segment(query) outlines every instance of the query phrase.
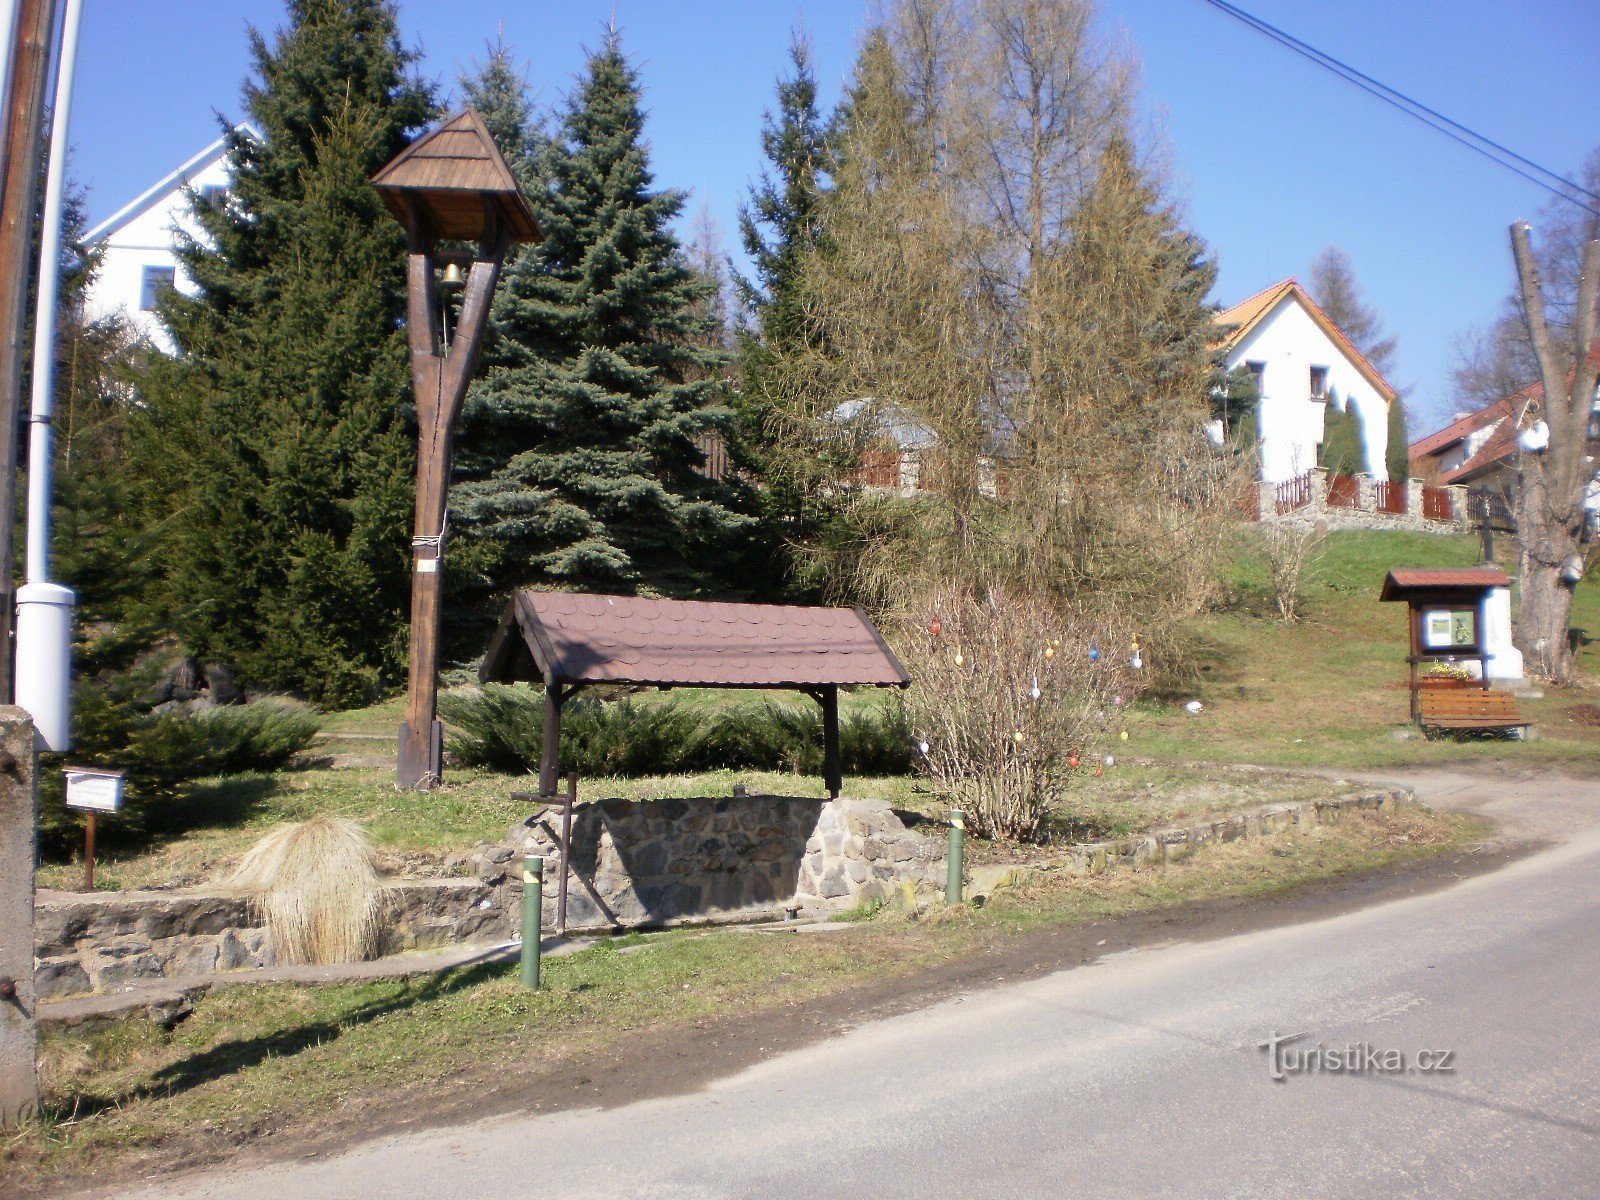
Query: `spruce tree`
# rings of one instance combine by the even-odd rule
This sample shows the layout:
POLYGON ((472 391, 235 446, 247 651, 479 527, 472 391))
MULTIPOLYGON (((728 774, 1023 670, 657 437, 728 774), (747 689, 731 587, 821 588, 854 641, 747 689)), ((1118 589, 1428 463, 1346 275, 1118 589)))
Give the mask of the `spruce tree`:
POLYGON ((331 706, 364 702, 402 673, 414 464, 408 421, 409 373, 404 331, 404 239, 368 182, 435 115, 430 91, 410 74, 415 56, 399 44, 394 6, 386 0, 290 0, 287 24, 272 41, 252 30, 253 77, 244 87, 245 106, 260 135, 229 134, 231 185, 226 204, 192 206, 202 236, 182 241, 181 256, 198 294, 169 293, 161 309, 180 354, 154 367, 147 382, 148 415, 140 430, 151 504, 167 515, 162 560, 168 603, 191 650, 204 658, 235 663, 255 685, 298 692, 331 706))
POLYGON ((704 477, 696 436, 728 426, 728 411, 711 405, 706 373, 716 353, 704 349, 703 321, 696 313, 701 291, 669 226, 684 204, 682 192, 654 189, 643 135, 637 78, 613 34, 593 56, 541 158, 540 176, 549 185, 533 198, 546 239, 506 272, 499 328, 501 360, 476 387, 471 462, 464 462, 451 509, 459 531, 475 543, 484 580, 499 592, 532 583, 623 593, 690 595, 722 591, 718 560, 749 520, 735 511, 732 488, 704 477))
POLYGON ((1254 453, 1258 451, 1259 431, 1259 407, 1260 395, 1255 374, 1248 366, 1240 365, 1226 375, 1224 385, 1213 394, 1213 417, 1222 422, 1226 444, 1243 452, 1254 453))
POLYGON ((1397 339, 1387 334, 1380 315, 1366 301, 1348 255, 1338 246, 1329 246, 1312 262, 1309 291, 1318 304, 1358 350, 1386 377, 1394 372, 1397 339))
POLYGON ((777 83, 777 114, 765 114, 760 144, 769 164, 751 191, 749 203, 740 207, 739 234, 754 271, 753 280, 741 280, 741 292, 755 320, 761 343, 774 348, 805 337, 805 324, 796 287, 803 256, 818 243, 822 222, 821 205, 827 189, 828 150, 825 123, 817 106, 817 85, 809 42, 797 32, 790 43, 791 74, 777 83))

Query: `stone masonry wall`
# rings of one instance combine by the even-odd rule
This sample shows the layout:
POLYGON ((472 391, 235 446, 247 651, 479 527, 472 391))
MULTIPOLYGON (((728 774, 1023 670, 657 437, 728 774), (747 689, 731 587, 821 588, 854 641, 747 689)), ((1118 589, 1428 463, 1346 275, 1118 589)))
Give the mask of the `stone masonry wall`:
MULTIPOLYGON (((270 934, 261 925, 249 901, 241 896, 183 892, 133 891, 92 894, 41 893, 36 909, 34 982, 42 1000, 83 993, 115 991, 135 982, 160 978, 190 978, 234 969, 275 965, 270 934)), ((508 940, 514 932, 497 891, 474 879, 390 883, 386 890, 379 952, 385 955, 475 941, 508 940)))
POLYGON ((1450 496, 1451 516, 1450 520, 1431 520, 1424 517, 1423 482, 1416 480, 1407 481, 1406 513, 1396 514, 1379 511, 1377 503, 1377 481, 1367 474, 1357 474, 1357 505, 1353 508, 1334 506, 1328 502, 1328 472, 1321 467, 1311 470, 1309 501, 1301 507, 1279 514, 1276 510, 1277 484, 1262 482, 1257 484, 1257 519, 1262 522, 1294 526, 1316 526, 1329 531, 1368 529, 1414 531, 1436 533, 1457 533, 1472 527, 1466 486, 1453 485, 1443 488, 1450 496))
MULTIPOLYGON (((910 831, 884 801, 738 796, 634 802, 617 799, 579 805, 574 813, 568 927, 575 931, 753 919, 797 912, 820 915, 891 897, 907 883, 920 892, 943 886, 944 841, 910 831)), ((243 897, 183 892, 41 894, 37 905, 35 983, 40 999, 117 990, 140 980, 189 977, 274 963, 270 938, 243 897)), ((545 856, 543 928, 554 929, 559 875, 559 812, 542 808, 512 828, 502 843, 480 845, 467 859, 476 877, 389 883, 380 953, 512 940, 520 936, 522 855, 545 856)), ((1360 809, 1389 811, 1412 798, 1406 789, 1385 789, 1352 796, 1265 806, 1114 841, 1068 846, 1017 869, 1084 874, 1177 861, 1204 845, 1338 820, 1342 812, 1360 809)))
MULTIPOLYGON (((933 876, 941 853, 938 843, 910 832, 885 802, 842 799, 838 801, 760 795, 634 802, 618 799, 578 805, 573 818, 568 928, 576 930, 776 916, 786 909, 848 908, 866 898, 884 898, 900 879, 921 882, 933 876)), ((512 828, 504 844, 477 851, 474 857, 479 876, 519 892, 511 910, 520 912, 519 860, 529 854, 545 857, 544 916, 547 927, 554 925, 559 877, 560 810, 543 808, 512 828)))

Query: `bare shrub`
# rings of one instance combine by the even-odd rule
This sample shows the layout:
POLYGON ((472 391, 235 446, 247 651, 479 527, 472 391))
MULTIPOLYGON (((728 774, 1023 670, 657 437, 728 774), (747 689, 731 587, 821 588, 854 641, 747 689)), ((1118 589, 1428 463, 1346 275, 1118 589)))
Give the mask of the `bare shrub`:
POLYGON ((375 955, 382 894, 371 843, 356 822, 317 815, 306 822, 281 825, 257 842, 246 854, 225 885, 252 898, 272 936, 276 961, 287 964, 352 962, 368 959, 375 955))
POLYGON ((980 836, 1028 839, 1036 836, 1049 807, 1065 796, 1075 767, 1097 759, 1108 739, 1116 739, 1121 706, 1130 702, 1138 679, 1132 633, 996 587, 975 595, 950 588, 923 595, 903 612, 895 627, 897 648, 917 682, 904 699, 911 734, 919 740, 919 765, 941 795, 967 812, 972 830, 980 836))
POLYGON ((1294 524, 1267 524, 1261 527, 1272 592, 1281 620, 1285 623, 1294 623, 1299 619, 1306 586, 1313 579, 1321 546, 1326 535, 1316 525, 1294 524))

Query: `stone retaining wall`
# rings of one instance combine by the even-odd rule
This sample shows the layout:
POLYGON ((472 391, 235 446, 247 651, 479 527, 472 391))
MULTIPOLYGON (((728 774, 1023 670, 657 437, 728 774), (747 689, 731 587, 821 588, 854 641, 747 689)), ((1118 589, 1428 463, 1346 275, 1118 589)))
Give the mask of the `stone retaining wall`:
POLYGON ((1256 521, 1294 526, 1316 526, 1329 531, 1350 530, 1400 530, 1439 533, 1457 533, 1472 528, 1468 488, 1452 484, 1441 489, 1449 496, 1451 517, 1441 520, 1429 519, 1424 514, 1424 482, 1410 479, 1406 484, 1406 512, 1397 514, 1381 511, 1378 506, 1378 481, 1368 474, 1357 474, 1354 507, 1330 504, 1329 499, 1329 475, 1326 469, 1318 467, 1309 472, 1309 497, 1303 506, 1279 514, 1277 510, 1278 484, 1263 482, 1256 484, 1256 521))
POLYGON ((1136 868, 1181 860, 1207 844, 1230 842, 1297 827, 1304 828, 1337 822, 1344 812, 1361 810, 1392 813, 1401 806, 1415 803, 1414 794, 1407 788, 1392 788, 1324 800, 1279 803, 1113 841, 1076 844, 1060 854, 1019 866, 1021 870, 1057 870, 1072 874, 1097 874, 1117 866, 1136 868))
MULTIPOLYGON (((738 796, 637 802, 615 799, 579 805, 574 814, 568 928, 577 931, 753 919, 797 912, 820 915, 890 898, 907 884, 917 890, 937 890, 944 878, 944 841, 909 830, 884 801, 738 796)), ((247 900, 236 896, 153 891, 94 894, 42 893, 37 909, 35 982, 40 999, 117 990, 138 980, 202 976, 231 969, 274 965, 271 940, 247 900)), ((504 842, 481 845, 465 858, 475 877, 393 882, 387 886, 381 954, 519 938, 522 855, 545 855, 544 927, 554 928, 559 876, 559 812, 543 808, 512 828, 504 842)), ((1076 845, 1017 868, 1085 874, 1179 860, 1204 845, 1334 820, 1346 809, 1392 810, 1411 797, 1403 788, 1320 801, 1277 804, 1114 841, 1076 845)))
MULTIPOLYGON (((82 993, 116 991, 131 983, 158 978, 191 978, 234 969, 275 965, 270 935, 261 925, 249 901, 240 896, 152 891, 130 891, 93 894, 41 893, 35 912, 35 984, 41 1000, 82 993)), ((397 882, 387 886, 379 951, 385 955, 467 942, 504 940, 514 936, 513 926, 493 889, 476 880, 397 882)))

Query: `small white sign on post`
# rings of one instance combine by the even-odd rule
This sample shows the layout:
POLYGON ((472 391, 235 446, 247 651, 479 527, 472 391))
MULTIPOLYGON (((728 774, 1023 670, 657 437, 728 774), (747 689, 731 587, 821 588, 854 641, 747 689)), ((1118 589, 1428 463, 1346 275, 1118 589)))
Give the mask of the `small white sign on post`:
POLYGON ((119 811, 122 802, 125 771, 77 767, 65 767, 66 785, 66 804, 70 807, 98 812, 113 813, 119 811))

